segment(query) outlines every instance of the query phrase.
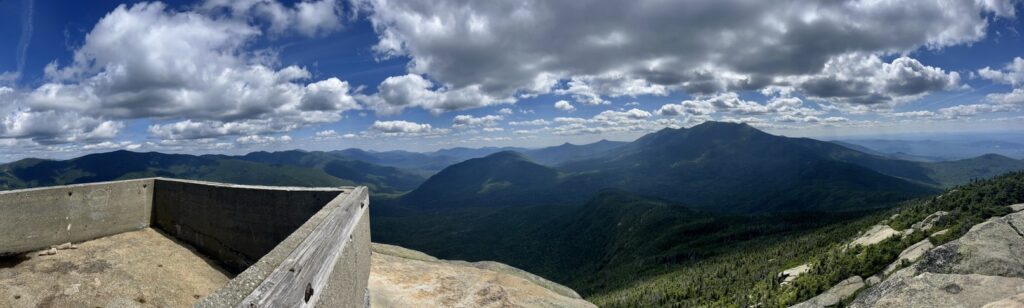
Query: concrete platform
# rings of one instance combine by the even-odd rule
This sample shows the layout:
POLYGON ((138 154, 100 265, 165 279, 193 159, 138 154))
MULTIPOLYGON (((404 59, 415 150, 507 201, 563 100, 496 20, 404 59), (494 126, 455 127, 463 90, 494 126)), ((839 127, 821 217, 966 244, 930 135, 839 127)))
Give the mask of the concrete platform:
POLYGON ((250 307, 363 307, 370 266, 369 193, 366 187, 282 187, 241 185, 162 178, 139 179, 5 191, 0 191, 0 307, 250 307), (78 250, 60 250, 54 255, 38 255, 38 251, 69 242, 78 243, 78 250))
POLYGON ((0 307, 187 307, 193 305, 209 294, 225 285, 232 277, 213 262, 190 247, 150 227, 141 230, 122 233, 77 244, 77 249, 58 250, 56 254, 39 256, 37 252, 8 257, 0 258, 0 307))

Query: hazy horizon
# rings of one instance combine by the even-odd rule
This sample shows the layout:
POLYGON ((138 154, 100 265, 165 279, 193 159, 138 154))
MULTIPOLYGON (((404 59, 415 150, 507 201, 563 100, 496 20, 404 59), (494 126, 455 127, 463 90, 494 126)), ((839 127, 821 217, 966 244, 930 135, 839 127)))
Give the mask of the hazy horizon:
MULTIPOLYGON (((296 150, 303 151, 333 151, 351 149, 357 149, 372 152, 405 151, 415 153, 428 153, 457 148, 479 149, 486 148, 512 148, 535 149, 557 146, 564 144, 582 145, 589 144, 603 140, 622 142, 631 142, 649 132, 645 132, 634 137, 624 137, 620 135, 607 136, 601 135, 588 135, 568 140, 553 140, 549 143, 535 142, 517 145, 513 143, 503 144, 485 144, 476 146, 459 144, 422 149, 409 149, 400 145, 380 148, 370 147, 361 147, 357 145, 334 147, 330 144, 304 143, 309 147, 298 147, 294 144, 280 144, 274 147, 258 148, 250 148, 214 149, 204 152, 197 152, 193 150, 148 150, 143 148, 131 149, 118 148, 110 149, 97 149, 78 152, 48 153, 38 153, 44 155, 27 155, 13 159, 0 159, 0 163, 7 163, 26 158, 61 159, 68 159, 90 154, 109 152, 119 150, 129 150, 135 152, 155 152, 171 154, 216 155, 242 155, 258 151, 276 152, 296 150), (45 154, 58 154, 52 157, 45 154)), ((765 130, 766 133, 789 137, 804 137, 824 141, 874 141, 878 140, 891 141, 926 141, 947 142, 992 141, 1006 142, 1024 145, 1024 133, 1012 131, 996 132, 938 133, 912 133, 849 135, 842 137, 787 135, 765 130)), ((1012 157, 1019 159, 1024 157, 1012 157)))

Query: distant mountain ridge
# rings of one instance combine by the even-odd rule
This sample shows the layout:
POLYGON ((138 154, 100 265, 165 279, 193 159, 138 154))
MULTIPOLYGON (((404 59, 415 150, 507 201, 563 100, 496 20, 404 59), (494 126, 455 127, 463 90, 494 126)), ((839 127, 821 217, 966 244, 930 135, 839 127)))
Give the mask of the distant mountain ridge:
POLYGON ((1009 172, 1024 169, 1024 159, 1015 159, 997 154, 986 154, 975 157, 957 160, 929 161, 898 159, 889 154, 885 157, 863 153, 844 146, 825 142, 809 141, 828 148, 832 156, 838 159, 865 166, 886 174, 929 185, 946 188, 965 183, 973 179, 982 179, 989 178, 1009 172))
POLYGON ((326 152, 294 150, 274 152, 257 151, 244 155, 195 155, 148 152, 143 153, 121 150, 111 152, 90 154, 66 160, 53 160, 30 158, 0 165, 0 189, 10 189, 69 184, 154 176, 174 177, 250 184, 307 186, 367 185, 376 193, 397 193, 409 191, 419 186, 429 176, 451 165, 470 159, 510 150, 533 154, 533 158, 553 164, 572 159, 587 152, 599 151, 617 143, 608 140, 588 145, 576 145, 566 144, 555 147, 537 149, 515 148, 455 148, 426 153, 399 151, 374 152, 357 149, 350 149, 326 152))
MULTIPOLYGON (((1019 141, 1015 142, 990 139, 980 139, 973 138, 961 140, 938 140, 934 139, 924 140, 871 139, 846 139, 834 141, 846 145, 854 145, 875 151, 881 155, 893 157, 924 158, 933 161, 939 161, 958 160, 971 158, 986 154, 996 154, 1017 159, 1024 159, 1024 142, 1019 141)), ((1012 138, 1012 136, 1005 136, 998 139, 1005 139, 1012 138)))
POLYGON ((930 162, 934 162, 943 161, 944 159, 937 157, 920 156, 909 154, 902 152, 898 152, 884 153, 858 144, 842 141, 831 141, 831 142, 847 148, 868 154, 894 159, 911 161, 930 162))
MULTIPOLYGON (((501 155, 470 159, 441 170, 398 202, 409 207, 434 208, 579 203, 603 188, 613 188, 676 201, 698 208, 744 212, 820 210, 848 210, 926 194, 941 188, 1024 168, 1024 161, 991 155, 959 161, 927 162, 901 160, 855 150, 838 144, 805 138, 792 138, 768 134, 744 124, 708 122, 689 128, 668 128, 645 135, 632 142, 603 141, 584 145, 565 144, 541 149, 520 149, 515 156, 506 151, 501 155), (529 178, 544 185, 530 185, 531 181, 517 181, 517 177, 529 178)), ((477 155, 501 149, 488 148, 475 151, 457 148, 441 152, 477 155)), ((437 158, 437 153, 415 155, 437 158)))
POLYGON ((241 156, 227 156, 228 159, 237 159, 254 162, 300 167, 321 170, 330 175, 335 177, 370 186, 371 190, 383 192, 402 192, 412 190, 426 179, 420 175, 397 168, 388 166, 383 166, 360 160, 351 159, 326 152, 315 151, 311 152, 293 150, 278 152, 254 152, 241 156))
POLYGON ((398 150, 378 152, 353 148, 329 152, 356 160, 360 160, 376 164, 401 168, 426 171, 431 174, 441 170, 451 165, 470 159, 484 157, 498 152, 511 151, 522 153, 534 161, 547 166, 556 166, 565 162, 587 158, 629 143, 617 141, 602 140, 592 143, 579 145, 567 143, 561 145, 534 149, 517 147, 487 147, 474 149, 461 147, 443 149, 431 152, 411 152, 398 150))
POLYGON ((0 189, 11 189, 159 176, 245 184, 291 186, 321 186, 366 185, 377 193, 401 192, 411 190, 425 179, 421 176, 395 168, 375 165, 361 161, 355 161, 321 152, 290 151, 270 153, 266 152, 255 152, 243 156, 166 154, 154 152, 141 153, 121 150, 112 152, 92 154, 72 159, 59 161, 53 160, 27 159, 0 165, 0 189))
MULTIPOLYGON (((371 186, 376 192, 397 193, 414 190, 430 176, 463 161, 505 151, 520 152, 527 160, 557 170, 560 183, 573 181, 577 187, 562 186, 562 196, 579 200, 603 187, 645 185, 645 179, 665 175, 664 170, 688 170, 687 174, 676 174, 676 180, 688 181, 708 174, 710 169, 728 175, 763 169, 758 165, 729 171, 715 167, 700 168, 709 158, 733 156, 736 163, 748 163, 761 158, 736 156, 744 152, 755 153, 776 150, 769 156, 794 158, 810 162, 822 159, 852 164, 925 186, 948 187, 975 179, 988 178, 1005 172, 1024 169, 1024 161, 997 155, 990 155, 960 160, 929 162, 924 158, 905 160, 852 143, 823 141, 769 135, 742 124, 710 122, 687 129, 666 129, 646 135, 632 142, 602 141, 582 145, 568 144, 536 149, 510 147, 454 148, 424 153, 401 151, 376 152, 354 149, 325 152, 311 151, 254 152, 243 156, 213 155, 194 156, 178 154, 140 153, 145 155, 127 155, 128 150, 93 154, 65 161, 30 159, 0 165, 0 187, 15 188, 104 180, 151 175, 173 176, 243 182, 297 185, 355 183, 371 186), (116 166, 104 167, 104 163, 111 160, 125 162, 116 166), (744 143, 762 145, 740 149, 744 143), (83 168, 68 167, 67 162, 82 165, 83 168), (622 172, 637 179, 626 178, 615 172, 622 172), (249 166, 244 162, 270 165, 249 166)), ((637 190, 666 198, 654 185, 637 190)), ((488 187, 499 188, 501 183, 493 183, 488 187)))
POLYGON ((426 175, 432 174, 446 167, 464 160, 456 157, 440 155, 433 155, 429 153, 423 153, 403 151, 395 151, 375 152, 352 148, 348 149, 328 152, 333 154, 343 156, 355 160, 359 160, 375 164, 413 170, 420 170, 426 175))
POLYGON ((586 159, 599 156, 606 152, 623 146, 630 143, 628 142, 611 141, 603 139, 600 141, 588 144, 577 145, 569 143, 565 143, 558 146, 523 151, 521 152, 534 161, 541 164, 551 166, 558 166, 568 162, 586 159))
POLYGON ((353 183, 314 170, 283 166, 273 166, 245 161, 179 154, 141 153, 126 151, 115 151, 106 153, 92 154, 73 159, 60 161, 31 159, 0 165, 0 186, 7 189, 70 184, 158 176, 211 180, 247 184, 317 186, 331 186, 344 185, 353 183))

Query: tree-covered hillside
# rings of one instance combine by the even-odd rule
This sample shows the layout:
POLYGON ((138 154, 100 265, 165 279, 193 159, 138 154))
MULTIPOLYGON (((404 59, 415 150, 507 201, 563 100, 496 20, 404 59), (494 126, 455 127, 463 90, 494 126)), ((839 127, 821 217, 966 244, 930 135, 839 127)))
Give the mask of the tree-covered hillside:
POLYGON ((11 189, 94 182, 159 176, 243 184, 287 186, 322 186, 367 185, 375 193, 395 193, 410 190, 423 181, 422 177, 396 168, 379 166, 364 162, 335 157, 325 153, 292 151, 271 153, 259 152, 244 156, 206 155, 202 156, 155 153, 139 153, 126 151, 105 152, 62 161, 31 159, 0 165, 0 189, 11 189))
POLYGON ((752 241, 739 243, 714 257, 666 268, 659 274, 651 276, 635 275, 633 283, 623 284, 616 288, 598 290, 586 295, 588 299, 603 307, 673 306, 678 307, 741 307, 759 304, 763 307, 785 307, 807 299, 827 289, 836 283, 853 275, 870 276, 894 261, 903 249, 925 238, 927 234, 920 232, 902 239, 897 237, 869 247, 843 248, 859 232, 874 224, 886 223, 900 231, 938 211, 950 212, 948 218, 937 225, 934 230, 949 229, 948 233, 931 239, 937 244, 959 237, 972 226, 990 217, 1004 215, 1010 211, 1007 205, 1024 202, 1024 172, 1014 172, 988 180, 979 181, 953 188, 939 195, 906 202, 893 209, 838 223, 832 223, 798 232, 780 233, 752 241), (811 264, 812 271, 797 278, 791 285, 780 285, 777 274, 788 268, 804 263, 811 264))
POLYGON ((398 168, 378 165, 365 161, 352 159, 327 152, 312 152, 292 150, 293 151, 269 152, 255 152, 240 156, 224 156, 224 158, 242 160, 279 166, 287 166, 305 168, 321 171, 337 178, 368 186, 373 192, 382 193, 406 192, 415 188, 425 180, 421 175, 398 168))
MULTIPOLYGON (((618 145, 596 155, 550 167, 538 164, 525 155, 505 152, 456 164, 437 173, 415 190, 403 196, 374 198, 371 212, 374 241, 400 245, 448 259, 493 260, 516 266, 572 287, 603 306, 728 306, 761 303, 772 306, 793 304, 817 293, 850 274, 870 272, 888 264, 914 237, 847 254, 837 254, 835 246, 895 211, 915 208, 949 184, 987 176, 998 170, 1015 170, 1016 160, 988 156, 970 160, 928 164, 890 159, 815 140, 771 135, 742 124, 707 123, 690 128, 661 130, 624 145, 618 145), (837 265, 841 270, 814 273, 785 288, 778 287, 777 275, 782 269, 809 262, 837 265)), ((998 211, 971 209, 956 214, 963 221, 994 215, 998 211)), ((908 212, 902 217, 924 218, 918 213, 908 212)))
POLYGON ((472 159, 451 166, 431 177, 419 187, 402 197, 403 204, 409 204, 419 208, 437 208, 464 207, 468 205, 482 205, 493 206, 564 202, 552 193, 560 183, 559 172, 551 168, 534 163, 520 153, 507 151, 497 153, 481 158, 472 159))
POLYGON ((7 189, 72 184, 158 176, 217 181, 245 184, 309 186, 327 186, 352 185, 353 182, 333 177, 320 171, 303 168, 269 165, 237 160, 185 155, 153 153, 138 153, 126 151, 117 151, 106 153, 88 155, 66 161, 36 160, 25 160, 0 166, 0 187, 7 189))
POLYGON ((897 229, 903 229, 937 211, 949 211, 949 218, 936 226, 934 230, 949 229, 948 234, 934 238, 935 245, 957 237, 973 225, 990 217, 1008 213, 1006 205, 1024 202, 1024 172, 1016 172, 995 178, 962 185, 937 195, 901 202, 886 210, 852 211, 837 213, 810 212, 751 215, 719 214, 700 211, 672 201, 641 196, 619 190, 603 190, 582 205, 567 205, 454 208, 426 211, 396 207, 387 200, 374 201, 371 207, 375 241, 394 243, 446 256, 450 259, 501 261, 567 285, 601 307, 743 307, 760 303, 764 307, 785 307, 810 298, 846 278, 855 275, 869 276, 890 264, 903 249, 927 236, 919 232, 907 238, 896 238, 868 248, 844 249, 845 244, 873 225, 884 222, 897 229), (801 264, 814 264, 814 270, 786 286, 780 285, 779 272, 801 264))

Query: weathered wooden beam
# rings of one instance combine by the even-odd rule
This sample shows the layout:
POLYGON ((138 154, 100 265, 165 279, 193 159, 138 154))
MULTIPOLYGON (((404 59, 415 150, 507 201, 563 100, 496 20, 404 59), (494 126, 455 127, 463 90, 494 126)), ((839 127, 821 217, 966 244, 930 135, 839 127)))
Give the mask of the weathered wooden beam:
POLYGON ((347 247, 360 218, 367 209, 368 193, 366 187, 357 187, 340 199, 340 204, 332 210, 328 217, 321 222, 271 274, 240 303, 239 307, 315 307, 321 292, 325 287, 339 257, 347 247))

